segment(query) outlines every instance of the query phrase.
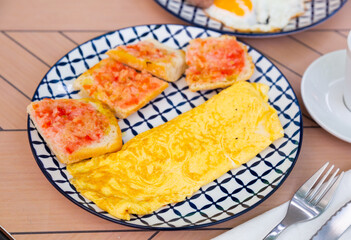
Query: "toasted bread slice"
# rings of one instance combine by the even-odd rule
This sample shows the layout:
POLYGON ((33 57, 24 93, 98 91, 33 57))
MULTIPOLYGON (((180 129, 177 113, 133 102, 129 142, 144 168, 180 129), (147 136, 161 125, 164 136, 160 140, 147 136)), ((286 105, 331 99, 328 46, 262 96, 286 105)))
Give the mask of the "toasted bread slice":
POLYGON ((102 155, 106 153, 118 151, 122 146, 122 139, 121 132, 117 120, 110 109, 99 101, 91 99, 59 99, 55 100, 49 99, 45 99, 41 101, 33 102, 26 108, 35 126, 59 161, 65 164, 70 164, 85 159, 102 155))
POLYGON ((139 42, 135 44, 127 45, 122 45, 115 48, 116 49, 109 50, 106 54, 112 58, 125 64, 141 71, 145 70, 154 75, 155 76, 170 82, 173 82, 179 79, 184 72, 186 68, 185 59, 185 54, 183 50, 176 50, 169 47, 153 39, 148 39, 139 42))
POLYGON ((168 87, 168 83, 159 79, 144 71, 142 72, 138 72, 134 69, 110 58, 106 58, 84 73, 76 79, 73 85, 75 89, 80 90, 79 94, 83 97, 91 97, 99 100, 103 102, 113 109, 115 114, 119 118, 125 118, 138 110, 162 92, 168 87))
POLYGON ((224 36, 218 37, 210 37, 202 39, 195 39, 191 41, 188 47, 186 55, 186 61, 189 67, 186 71, 186 80, 191 91, 205 90, 219 88, 224 88, 229 86, 238 81, 247 80, 250 78, 254 71, 254 65, 251 57, 248 53, 246 46, 236 40, 236 38, 232 36, 224 36))

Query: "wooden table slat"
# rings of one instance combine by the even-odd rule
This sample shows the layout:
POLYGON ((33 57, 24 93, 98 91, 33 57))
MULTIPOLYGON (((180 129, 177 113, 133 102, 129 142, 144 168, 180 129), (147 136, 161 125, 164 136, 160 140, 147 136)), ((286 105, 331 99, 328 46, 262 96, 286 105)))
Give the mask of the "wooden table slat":
POLYGON ((26 129, 26 115, 27 117, 26 108, 29 103, 30 103, 30 99, 25 96, 10 84, 0 77, 0 107, 1 111, 0 124, 1 129, 26 129))
POLYGON ((68 31, 64 31, 63 33, 74 41, 79 44, 81 44, 87 41, 105 33, 105 32, 98 31, 96 32, 92 31, 86 32, 80 32, 68 31))
POLYGON ((18 88, 28 96, 32 97, 37 86, 40 81, 49 68, 49 67, 35 57, 34 56, 5 35, 4 33, 0 33, 0 50, 1 54, 0 61, 0 75, 5 78, 18 88))
POLYGON ((325 54, 329 52, 347 48, 346 47, 346 37, 341 35, 336 32, 332 31, 328 31, 328 32, 325 31, 321 32, 315 31, 313 32, 304 32, 300 34, 290 37, 299 41, 304 44, 305 44, 316 51, 320 54, 325 54), (323 39, 323 41, 320 40, 323 39))
POLYGON ((333 17, 316 27, 307 31, 284 37, 261 39, 241 39, 259 50, 272 60, 288 79, 296 93, 302 109, 304 125, 304 139, 299 159, 290 175, 278 190, 264 202, 249 212, 229 221, 205 229, 181 231, 152 231, 136 229, 113 223, 98 217, 82 209, 67 199, 52 186, 39 169, 32 155, 25 130, 27 117, 26 108, 38 84, 51 65, 77 45, 108 31, 140 24, 171 23, 184 24, 184 22, 174 17, 159 7, 154 1, 136 0, 107 0, 102 2, 93 0, 48 0, 1 0, 0 5, 0 178, 0 224, 13 234, 16 239, 154 239, 158 240, 185 239, 209 239, 287 201, 304 181, 325 162, 329 161, 344 170, 351 170, 351 145, 333 136, 320 127, 309 115, 303 104, 300 90, 301 78, 308 65, 322 55, 335 50, 345 48, 347 35, 351 27, 351 5, 350 1, 333 17))
POLYGON ((89 232, 87 233, 69 233, 59 234, 55 233, 49 234, 16 234, 12 236, 16 238, 16 240, 28 240, 32 239, 41 240, 65 240, 69 239, 76 240, 86 239, 103 240, 129 240, 127 239, 142 240, 151 239, 152 235, 156 232, 119 232, 97 233, 93 233, 89 232))
POLYGON ((37 56, 37 57, 41 59, 47 64, 51 66, 59 60, 62 56, 66 54, 68 50, 72 49, 77 46, 65 37, 59 32, 5 32, 10 36, 17 41, 27 49, 37 56))
POLYGON ((248 39, 244 41, 261 51, 262 53, 271 58, 292 69, 301 76, 302 76, 308 65, 313 62, 317 58, 321 56, 309 48, 303 45, 289 37, 281 37, 279 38, 270 39, 268 38, 262 39, 261 38, 259 42, 254 39, 248 39))

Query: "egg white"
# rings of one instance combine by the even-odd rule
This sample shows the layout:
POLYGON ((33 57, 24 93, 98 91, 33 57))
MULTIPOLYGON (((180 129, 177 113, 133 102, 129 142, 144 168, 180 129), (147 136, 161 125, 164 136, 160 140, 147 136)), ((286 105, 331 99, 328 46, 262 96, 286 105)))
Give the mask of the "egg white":
POLYGON ((252 12, 245 8, 245 12, 244 16, 239 16, 227 10, 218 7, 213 4, 208 8, 204 10, 208 15, 210 17, 222 22, 225 26, 233 28, 237 30, 246 32, 250 31, 257 32, 270 32, 278 30, 283 28, 287 25, 291 19, 304 13, 304 0, 252 0, 253 7, 252 12))

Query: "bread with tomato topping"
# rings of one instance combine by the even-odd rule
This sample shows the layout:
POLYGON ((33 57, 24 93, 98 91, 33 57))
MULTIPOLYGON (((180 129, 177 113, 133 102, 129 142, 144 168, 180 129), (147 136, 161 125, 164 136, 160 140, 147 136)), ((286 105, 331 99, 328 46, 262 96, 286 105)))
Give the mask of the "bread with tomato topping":
POLYGON ((155 76, 170 82, 174 82, 180 78, 184 72, 186 68, 185 59, 185 54, 183 50, 177 50, 167 46, 153 39, 148 39, 139 42, 135 44, 126 45, 122 45, 108 51, 106 54, 112 58, 136 69, 140 71, 145 70, 155 76))
POLYGON ((190 91, 208 90, 210 89, 223 88, 227 87, 238 81, 248 80, 254 72, 254 65, 251 57, 248 53, 247 47, 243 44, 237 41, 235 37, 223 35, 224 36, 216 37, 200 38, 191 40, 187 48, 186 57, 186 62, 189 66, 186 72, 186 82, 188 83, 190 91))
POLYGON ((132 68, 110 58, 107 58, 102 60, 76 79, 73 85, 75 89, 80 90, 79 94, 83 97, 91 97, 101 101, 110 107, 118 118, 125 118, 140 109, 166 89, 168 87, 168 83, 157 78, 145 71, 139 72, 132 68))
POLYGON ((90 99, 43 99, 45 100, 33 102, 26 107, 31 119, 38 131, 54 154, 59 161, 65 164, 71 164, 86 159, 102 155, 106 153, 113 152, 120 150, 122 146, 122 139, 121 132, 117 120, 112 112, 107 106, 96 100, 90 99))

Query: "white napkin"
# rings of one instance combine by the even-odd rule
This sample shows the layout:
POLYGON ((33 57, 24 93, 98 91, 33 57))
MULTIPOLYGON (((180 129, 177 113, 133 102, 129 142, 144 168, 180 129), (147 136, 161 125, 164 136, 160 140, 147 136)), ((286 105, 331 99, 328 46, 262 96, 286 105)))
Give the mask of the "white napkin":
MULTIPOLYGON (((345 173, 345 174, 329 206, 324 213, 315 219, 306 222, 302 222, 291 226, 284 230, 278 238, 278 240, 309 240, 334 213, 347 202, 351 200, 351 169, 345 173)), ((235 239, 246 240, 262 240, 285 216, 288 206, 288 202, 283 204, 260 215, 213 239, 214 240, 231 240, 235 239)), ((342 236, 339 240, 347 240, 351 239, 351 228, 349 228, 342 236)))

